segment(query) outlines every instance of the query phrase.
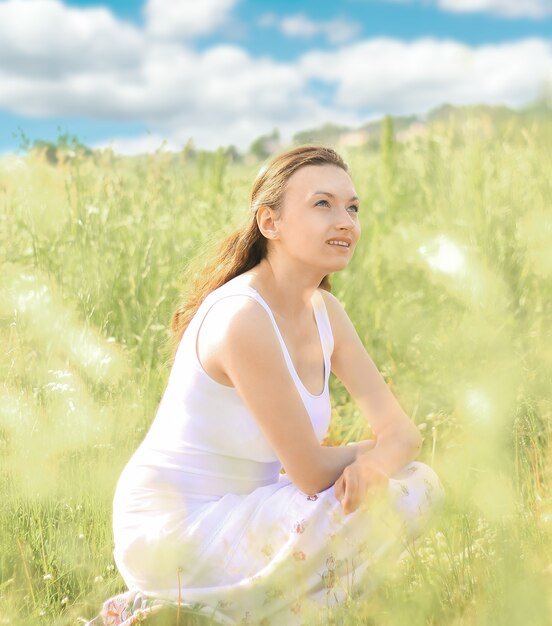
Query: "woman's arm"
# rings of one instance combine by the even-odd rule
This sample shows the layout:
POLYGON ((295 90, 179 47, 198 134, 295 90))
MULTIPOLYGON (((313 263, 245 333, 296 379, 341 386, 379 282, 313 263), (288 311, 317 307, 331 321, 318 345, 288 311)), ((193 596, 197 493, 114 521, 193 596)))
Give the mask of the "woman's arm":
POLYGON ((355 460, 364 463, 375 463, 389 476, 393 475, 399 470, 417 457, 420 451, 421 444, 411 441, 410 438, 402 439, 398 436, 394 435, 383 435, 376 440, 373 446, 367 448, 363 448, 355 460))
POLYGON ((317 482, 312 487, 311 493, 317 493, 324 490, 333 485, 340 476, 346 467, 354 463, 360 456, 365 454, 375 446, 377 440, 371 439, 355 442, 351 442, 344 446, 320 446, 319 455, 317 462, 318 471, 316 477, 317 482))
POLYGON ((345 468, 350 465, 367 465, 373 463, 388 476, 391 476, 417 456, 420 448, 411 443, 409 439, 402 441, 396 437, 388 437, 384 436, 377 439, 369 439, 350 443, 345 446, 321 446, 320 452, 319 471, 320 486, 316 487, 316 492, 322 491, 336 482, 341 476, 345 468))
POLYGON ((287 365, 271 320, 262 306, 248 295, 234 295, 217 311, 217 302, 212 306, 207 317, 214 311, 215 315, 211 320, 212 328, 207 327, 207 335, 219 339, 217 347, 222 368, 246 406, 251 412, 282 464, 290 480, 304 493, 313 494, 332 486, 347 466, 354 462, 361 445, 330 447, 322 446, 316 436, 311 420, 287 365))
POLYGON ((354 463, 361 452, 366 453, 374 446, 373 441, 356 442, 349 446, 322 446, 316 437, 312 423, 287 365, 278 339, 270 319, 263 307, 251 297, 246 295, 235 295, 225 301, 225 306, 218 308, 216 302, 210 309, 202 326, 217 347, 221 367, 247 407, 255 417, 260 427, 283 465, 288 476, 301 491, 312 495, 333 485, 347 467, 354 463))
MULTIPOLYGON (((387 448, 392 455, 396 446, 395 441, 406 442, 407 447, 416 449, 422 442, 421 434, 416 425, 404 411, 364 346, 355 328, 339 300, 332 293, 321 290, 326 303, 334 338, 334 347, 331 357, 332 371, 341 382, 358 405, 375 435, 382 445, 377 447, 382 451, 387 448)), ((392 473, 400 461, 401 454, 409 454, 398 450, 398 461, 390 463, 389 468, 392 473)), ((373 458, 380 458, 380 452, 373 458)))

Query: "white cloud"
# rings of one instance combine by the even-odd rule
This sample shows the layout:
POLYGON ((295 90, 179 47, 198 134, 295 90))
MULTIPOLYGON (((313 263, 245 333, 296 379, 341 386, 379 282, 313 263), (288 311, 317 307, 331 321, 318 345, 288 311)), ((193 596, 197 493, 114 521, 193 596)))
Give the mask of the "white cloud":
POLYGON ((148 32, 153 35, 164 38, 190 38, 208 34, 229 23, 230 13, 236 4, 238 0, 147 0, 144 9, 144 15, 148 32))
POLYGON ((0 3, 0 71, 15 75, 60 78, 74 71, 97 70, 108 73, 113 64, 119 69, 133 67, 142 55, 143 36, 138 29, 115 18, 111 12, 102 7, 86 8, 71 8, 56 0, 7 0, 0 3))
POLYGON ((552 4, 551 0, 384 0, 389 3, 400 4, 418 4, 425 7, 430 6, 436 6, 442 10, 460 13, 485 12, 499 17, 512 18, 520 18, 524 17, 536 19, 545 18, 552 15, 552 4))
POLYGON ((279 120, 291 101, 300 109, 303 99, 304 80, 293 66, 251 57, 242 49, 227 45, 216 46, 200 53, 176 46, 164 45, 150 45, 145 56, 131 73, 127 73, 124 68, 117 68, 116 59, 108 72, 75 72, 60 79, 31 77, 20 74, 16 76, 0 71, 0 105, 15 112, 30 115, 83 115, 106 119, 144 120, 149 123, 163 126, 178 119, 193 118, 199 123, 211 123, 218 119, 222 125, 229 116, 252 115, 279 120))
POLYGON ((265 27, 277 27, 288 37, 304 38, 306 39, 314 37, 316 35, 323 35, 331 44, 338 44, 349 41, 357 37, 361 29, 359 24, 351 21, 340 18, 336 18, 325 21, 314 21, 302 14, 289 15, 280 19, 273 14, 268 14, 262 15, 259 21, 259 25, 265 27))
POLYGON ((278 24, 284 34, 291 37, 302 37, 309 38, 322 30, 321 23, 315 23, 305 16, 300 14, 285 17, 280 20, 278 24))
POLYGON ((444 101, 459 104, 488 103, 518 106, 535 97, 544 80, 552 78, 552 43, 536 38, 507 43, 472 47, 448 40, 421 39, 411 42, 404 42, 388 38, 375 38, 336 51, 307 53, 301 58, 300 67, 306 78, 315 78, 336 86, 335 107, 355 109, 382 108, 391 113, 424 112, 444 101))
POLYGON ((302 96, 305 82, 293 66, 267 60, 257 60, 236 46, 219 45, 199 53, 180 43, 162 40, 117 19, 107 9, 76 9, 67 7, 57 0, 10 0, 0 3, 0 107, 17 114, 39 117, 73 115, 112 120, 141 121, 161 131, 184 124, 187 128, 208 125, 216 136, 217 129, 231 126, 228 120, 242 116, 257 119, 256 132, 279 121, 290 102, 296 102, 299 115, 305 106, 312 113, 310 100, 302 96))
POLYGON ((443 9, 461 13, 472 12, 488 12, 500 16, 512 18, 520 17, 543 18, 552 15, 552 4, 551 0, 438 0, 438 6, 443 9))

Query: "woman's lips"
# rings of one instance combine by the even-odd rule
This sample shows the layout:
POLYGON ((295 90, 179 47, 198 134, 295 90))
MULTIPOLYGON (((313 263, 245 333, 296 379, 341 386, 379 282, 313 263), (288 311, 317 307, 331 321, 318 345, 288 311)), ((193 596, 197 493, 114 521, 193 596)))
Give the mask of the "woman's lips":
POLYGON ((348 251, 350 248, 350 244, 349 246, 345 246, 337 244, 333 244, 327 243, 330 247, 335 248, 342 251, 348 251))

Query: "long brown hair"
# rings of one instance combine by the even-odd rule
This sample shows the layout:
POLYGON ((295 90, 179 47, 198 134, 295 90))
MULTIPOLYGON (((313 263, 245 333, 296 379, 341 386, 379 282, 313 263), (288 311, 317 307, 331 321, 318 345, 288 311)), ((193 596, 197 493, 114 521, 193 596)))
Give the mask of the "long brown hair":
MULTIPOLYGON (((248 223, 228 235, 219 245, 212 261, 191 279, 191 289, 186 297, 174 312, 171 318, 171 357, 173 361, 183 334, 194 315, 204 299, 209 293, 235 277, 255 267, 267 255, 267 239, 259 230, 256 218, 257 209, 262 206, 267 206, 276 211, 280 211, 287 182, 293 173, 303 166, 329 164, 337 166, 348 172, 348 166, 339 154, 331 148, 310 144, 292 148, 273 157, 260 171, 253 183, 250 195, 248 223)), ((331 292, 329 274, 322 279, 319 287, 331 292)))

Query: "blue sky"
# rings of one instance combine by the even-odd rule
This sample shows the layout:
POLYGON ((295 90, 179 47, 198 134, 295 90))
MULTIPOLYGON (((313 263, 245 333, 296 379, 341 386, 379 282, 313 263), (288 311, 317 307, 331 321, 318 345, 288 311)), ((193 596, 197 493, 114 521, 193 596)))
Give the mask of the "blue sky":
POLYGON ((333 1, 165 0, 94 2, 87 0, 0 0, 0 152, 15 150, 21 143, 21 131, 30 139, 54 139, 66 131, 92 147, 110 146, 118 152, 130 154, 155 150, 164 142, 167 148, 178 150, 191 137, 197 147, 210 148, 232 144, 245 150, 256 137, 277 127, 285 140, 298 131, 330 122, 356 126, 384 114, 422 114, 445 102, 461 105, 483 103, 520 107, 536 98, 546 81, 552 85, 552 0, 353 0, 333 1))

